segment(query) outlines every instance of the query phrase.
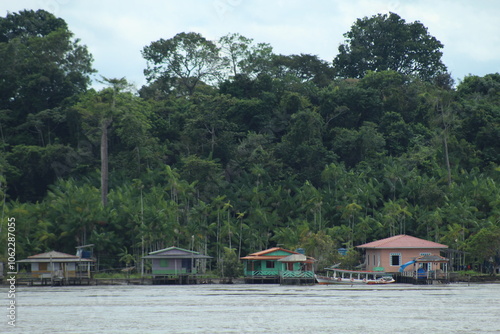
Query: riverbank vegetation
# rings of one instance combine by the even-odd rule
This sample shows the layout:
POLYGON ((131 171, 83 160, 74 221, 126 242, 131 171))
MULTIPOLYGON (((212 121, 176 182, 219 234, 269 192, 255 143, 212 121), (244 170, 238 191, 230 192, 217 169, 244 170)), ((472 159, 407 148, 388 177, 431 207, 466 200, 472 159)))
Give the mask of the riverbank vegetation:
MULTIPOLYGON (((301 248, 325 264, 335 260, 337 248, 344 247, 352 251, 356 245, 397 234, 407 234, 445 244, 467 254, 467 263, 488 270, 500 262, 500 74, 471 75, 454 82, 441 60, 443 45, 419 22, 408 23, 394 13, 358 19, 346 35, 346 43, 339 47, 339 54, 327 62, 311 54, 283 55, 274 53, 271 45, 233 33, 211 42, 198 33, 182 32, 173 37, 152 42, 142 50, 148 84, 135 91, 124 78, 103 78, 106 88, 97 91, 90 86, 93 59, 85 45, 72 34, 64 20, 42 10, 11 13, 0 19, 0 196, 2 200, 2 236, 9 216, 16 218, 16 250, 18 259, 53 249, 73 254, 77 245, 93 244, 100 269, 139 265, 143 254, 174 245, 212 255, 214 270, 223 259, 238 257, 276 245, 291 249, 301 248)), ((4 236, 0 243, 6 249, 4 236)))

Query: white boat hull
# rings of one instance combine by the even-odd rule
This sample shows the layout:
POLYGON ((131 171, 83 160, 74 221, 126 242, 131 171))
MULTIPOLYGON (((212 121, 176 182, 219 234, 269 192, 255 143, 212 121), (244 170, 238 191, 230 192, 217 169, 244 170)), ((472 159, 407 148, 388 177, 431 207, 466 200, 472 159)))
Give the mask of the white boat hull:
POLYGON ((393 278, 385 277, 374 279, 365 279, 334 277, 323 276, 315 275, 316 281, 320 284, 324 285, 329 284, 346 284, 350 285, 359 284, 373 285, 394 283, 395 281, 393 278))

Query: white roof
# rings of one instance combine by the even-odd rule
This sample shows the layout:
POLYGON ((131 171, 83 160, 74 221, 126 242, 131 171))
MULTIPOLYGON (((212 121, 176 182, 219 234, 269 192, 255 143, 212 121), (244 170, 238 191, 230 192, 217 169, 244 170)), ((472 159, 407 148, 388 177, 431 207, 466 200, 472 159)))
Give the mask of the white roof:
POLYGON ((307 258, 304 254, 292 254, 290 255, 280 259, 278 259, 278 261, 283 262, 304 262, 308 259, 307 258))

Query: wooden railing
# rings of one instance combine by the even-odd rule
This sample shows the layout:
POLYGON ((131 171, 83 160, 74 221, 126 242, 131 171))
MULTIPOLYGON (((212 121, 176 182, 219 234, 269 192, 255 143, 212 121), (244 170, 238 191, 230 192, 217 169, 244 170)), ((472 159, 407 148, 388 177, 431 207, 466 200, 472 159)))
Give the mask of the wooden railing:
POLYGON ((311 271, 285 271, 281 272, 281 277, 284 278, 312 278, 314 277, 314 273, 311 271))
POLYGON ((271 271, 260 270, 256 271, 247 271, 246 276, 256 277, 260 277, 279 276, 283 278, 314 278, 314 273, 311 271, 281 271, 279 272, 275 271, 271 271))
POLYGON ((447 279, 449 276, 447 272, 439 271, 441 270, 437 271, 432 270, 432 271, 425 272, 405 271, 401 273, 399 273, 400 276, 417 278, 438 279, 447 279))
POLYGON ((255 271, 248 271, 247 274, 249 276, 259 276, 257 277, 264 276, 274 276, 278 275, 278 272, 276 271, 270 271, 259 270, 255 271))

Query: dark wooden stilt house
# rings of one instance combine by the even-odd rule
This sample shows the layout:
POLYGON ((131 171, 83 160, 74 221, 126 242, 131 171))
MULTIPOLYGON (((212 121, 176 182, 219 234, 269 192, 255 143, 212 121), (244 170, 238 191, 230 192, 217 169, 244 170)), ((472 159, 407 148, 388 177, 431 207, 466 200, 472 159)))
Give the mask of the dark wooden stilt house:
POLYGON ((198 252, 192 251, 177 247, 170 247, 150 253, 142 259, 144 259, 152 261, 151 273, 153 278, 153 284, 196 284, 199 280, 199 272, 203 273, 206 267, 206 260, 213 258, 202 254, 198 252))

